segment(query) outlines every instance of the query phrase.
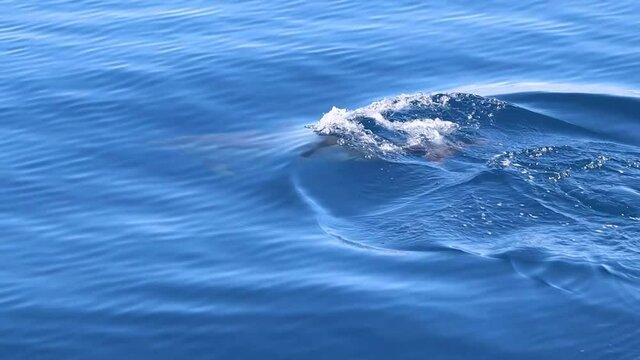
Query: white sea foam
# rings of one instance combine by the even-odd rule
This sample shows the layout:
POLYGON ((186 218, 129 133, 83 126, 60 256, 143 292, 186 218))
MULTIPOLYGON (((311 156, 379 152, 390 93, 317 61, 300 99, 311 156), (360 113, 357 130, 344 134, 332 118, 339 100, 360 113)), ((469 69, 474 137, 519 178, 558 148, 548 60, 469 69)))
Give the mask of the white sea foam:
MULTIPOLYGON (((387 117, 397 112, 415 109, 421 110, 430 109, 446 109, 452 97, 456 98, 457 94, 435 96, 420 93, 412 95, 403 94, 393 98, 382 99, 362 108, 351 110, 334 107, 328 112, 316 123, 309 127, 321 135, 334 135, 346 140, 349 145, 354 145, 361 148, 368 145, 375 146, 377 150, 386 153, 394 152, 401 153, 407 148, 446 146, 448 136, 456 132, 461 127, 458 123, 437 117, 428 118, 405 119, 401 121, 393 121, 387 117), (365 127, 360 120, 369 119, 374 121, 376 125, 403 137, 404 141, 397 143, 384 139, 365 127)), ((472 117, 465 115, 465 119, 472 117)))
POLYGON ((383 121, 383 125, 388 128, 402 132, 408 135, 407 144, 408 146, 419 145, 423 144, 425 140, 430 143, 438 145, 444 144, 446 136, 456 131, 459 127, 456 123, 436 118, 437 119, 421 119, 405 122, 392 122, 385 120, 383 121))

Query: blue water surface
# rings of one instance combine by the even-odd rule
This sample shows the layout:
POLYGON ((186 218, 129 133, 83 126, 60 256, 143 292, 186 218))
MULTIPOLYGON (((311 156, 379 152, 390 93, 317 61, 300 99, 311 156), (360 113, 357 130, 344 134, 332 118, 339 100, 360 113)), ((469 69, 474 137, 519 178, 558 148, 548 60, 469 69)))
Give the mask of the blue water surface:
POLYGON ((7 0, 0 5, 0 359, 640 359, 640 56, 639 1, 466 1, 458 2, 362 1, 134 1, 7 0))

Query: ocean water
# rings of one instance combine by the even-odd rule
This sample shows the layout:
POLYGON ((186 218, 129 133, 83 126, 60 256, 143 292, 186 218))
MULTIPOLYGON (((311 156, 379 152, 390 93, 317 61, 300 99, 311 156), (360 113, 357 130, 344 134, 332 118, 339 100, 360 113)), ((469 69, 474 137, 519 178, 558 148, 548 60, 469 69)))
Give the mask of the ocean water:
POLYGON ((11 0, 0 2, 0 359, 640 359, 640 26, 638 1, 484 2, 335 1, 56 1, 11 0))

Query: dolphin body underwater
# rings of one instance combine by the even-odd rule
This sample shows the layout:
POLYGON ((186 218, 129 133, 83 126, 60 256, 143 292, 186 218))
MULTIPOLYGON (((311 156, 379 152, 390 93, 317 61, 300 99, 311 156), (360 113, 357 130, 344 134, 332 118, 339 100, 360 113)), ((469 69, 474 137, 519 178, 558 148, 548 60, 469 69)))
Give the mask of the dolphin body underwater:
MULTIPOLYGON (((460 143, 444 145, 440 144, 436 146, 408 145, 402 146, 401 149, 407 154, 414 156, 421 157, 429 161, 441 162, 454 155, 460 151, 465 144, 460 143)), ((323 149, 335 146, 339 146, 341 142, 339 137, 334 135, 319 135, 322 137, 321 141, 315 143, 308 149, 302 152, 301 156, 305 158, 311 157, 323 149)))
POLYGON ((315 123, 307 126, 324 139, 302 153, 302 157, 309 157, 326 147, 337 145, 360 154, 366 158, 417 157, 430 161, 441 162, 461 151, 465 147, 480 143, 477 130, 482 126, 491 126, 495 112, 504 108, 507 104, 499 100, 466 93, 440 93, 430 94, 418 93, 379 100, 364 107, 353 110, 342 109, 334 107, 315 123))

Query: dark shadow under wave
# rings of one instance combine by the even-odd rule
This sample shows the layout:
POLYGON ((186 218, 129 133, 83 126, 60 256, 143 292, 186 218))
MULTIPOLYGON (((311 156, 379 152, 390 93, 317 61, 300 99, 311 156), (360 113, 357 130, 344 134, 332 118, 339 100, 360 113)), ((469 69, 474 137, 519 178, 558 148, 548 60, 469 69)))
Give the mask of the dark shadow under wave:
POLYGON ((640 98, 597 94, 529 92, 499 95, 498 98, 555 118, 591 131, 605 137, 638 146, 640 143, 640 98))

